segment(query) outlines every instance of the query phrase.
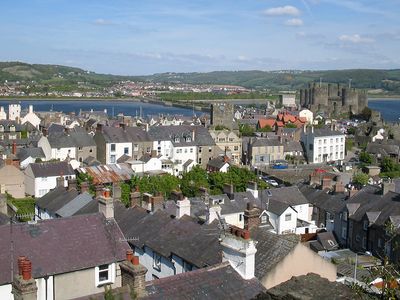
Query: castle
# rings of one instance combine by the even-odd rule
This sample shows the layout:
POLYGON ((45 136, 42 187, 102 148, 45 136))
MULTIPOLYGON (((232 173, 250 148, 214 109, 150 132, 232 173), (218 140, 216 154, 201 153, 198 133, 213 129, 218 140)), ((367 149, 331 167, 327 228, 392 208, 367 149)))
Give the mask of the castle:
POLYGON ((368 97, 366 91, 359 90, 352 88, 344 87, 339 84, 316 85, 315 83, 310 83, 307 88, 300 90, 300 105, 309 109, 315 113, 316 112, 323 111, 330 115, 338 115, 342 113, 350 113, 357 114, 361 113, 364 108, 368 106, 368 97))

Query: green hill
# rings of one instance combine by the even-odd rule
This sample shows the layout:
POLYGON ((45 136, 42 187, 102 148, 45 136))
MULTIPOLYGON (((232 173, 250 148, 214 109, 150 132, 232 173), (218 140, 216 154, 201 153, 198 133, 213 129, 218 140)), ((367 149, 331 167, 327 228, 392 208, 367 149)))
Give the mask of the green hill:
POLYGON ((17 81, 28 84, 46 86, 55 90, 76 90, 83 87, 79 84, 85 83, 85 88, 98 89, 109 86, 123 80, 146 81, 171 84, 176 83, 201 84, 222 84, 237 85, 254 89, 266 89, 274 91, 290 89, 297 89, 303 87, 310 82, 319 82, 321 77, 324 82, 330 82, 346 84, 351 78, 353 87, 375 90, 388 94, 400 94, 400 69, 386 70, 360 69, 342 70, 308 71, 219 71, 204 73, 165 73, 146 76, 122 76, 106 74, 100 74, 72 67, 53 65, 30 64, 19 62, 0 62, 0 82, 13 82, 17 81))

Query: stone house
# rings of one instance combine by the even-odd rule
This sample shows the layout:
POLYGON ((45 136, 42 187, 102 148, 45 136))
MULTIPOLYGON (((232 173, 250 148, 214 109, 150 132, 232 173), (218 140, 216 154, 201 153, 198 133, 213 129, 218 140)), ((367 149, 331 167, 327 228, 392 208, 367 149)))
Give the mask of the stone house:
POLYGON ((23 172, 13 165, 11 160, 7 159, 2 167, 0 167, 0 193, 5 193, 5 192, 9 193, 12 197, 17 198, 25 198, 25 177, 23 172))

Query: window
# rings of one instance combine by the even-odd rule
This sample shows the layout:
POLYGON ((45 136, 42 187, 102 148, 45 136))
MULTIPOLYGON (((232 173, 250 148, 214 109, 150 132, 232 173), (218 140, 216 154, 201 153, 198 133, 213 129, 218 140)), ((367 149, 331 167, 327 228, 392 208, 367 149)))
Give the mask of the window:
POLYGON ((110 148, 112 152, 116 151, 116 144, 111 144, 110 148))
POLYGON ((137 144, 133 144, 133 151, 139 151, 139 145, 137 144))
POLYGON ((129 149, 130 148, 126 147, 124 149, 124 154, 128 155, 129 153, 129 149))
POLYGON ((193 153, 193 148, 190 148, 190 153, 193 153))
POLYGON ((291 214, 285 214, 285 221, 290 221, 291 219, 291 214))
POLYGON ((78 147, 78 149, 80 152, 83 148, 82 147, 78 147))
POLYGON ((209 148, 209 152, 212 152, 212 148, 210 146, 209 148))
POLYGON ((347 221, 347 212, 343 212, 342 218, 343 216, 343 221, 347 221))
POLYGON ((153 268, 159 271, 161 271, 161 256, 155 252, 153 252, 153 268))
POLYGON ((47 177, 42 177, 41 180, 42 182, 46 182, 47 181, 47 177))
POLYGON ((229 141, 232 142, 235 140, 233 138, 229 138, 229 141))
POLYGON ((342 233, 341 237, 344 239, 348 238, 347 237, 347 228, 345 227, 342 228, 342 233))
POLYGON ((369 222, 366 220, 364 220, 363 223, 363 230, 367 231, 368 229, 369 222))
POLYGON ((198 150, 199 153, 203 152, 202 151, 202 147, 199 147, 198 150))
POLYGON ((192 271, 193 267, 193 266, 185 261, 183 261, 183 272, 187 272, 192 271))
POLYGON ((93 151, 94 150, 90 149, 89 152, 92 153, 93 151))
POLYGON ((239 222, 241 222, 243 218, 243 215, 241 214, 239 214, 239 222))
POLYGON ((202 159, 200 157, 198 160, 199 165, 200 164, 201 164, 202 159))
POLYGON ((238 146, 234 146, 234 151, 238 151, 239 149, 239 147, 238 146))
POLYGON ((107 264, 101 265, 95 268, 95 282, 96 286, 102 285, 104 284, 113 283, 115 280, 115 264, 113 263, 111 264, 107 264))
POLYGON ((184 153, 187 153, 187 148, 185 148, 184 153))
POLYGON ((39 196, 43 196, 47 193, 47 189, 39 189, 39 196))
POLYGON ((110 163, 116 163, 116 156, 115 155, 111 155, 110 158, 110 163))
POLYGON ((261 218, 261 223, 263 224, 267 223, 267 216, 266 215, 262 215, 261 218))
POLYGON ((151 152, 151 148, 149 147, 147 147, 146 150, 147 153, 150 153, 151 152))

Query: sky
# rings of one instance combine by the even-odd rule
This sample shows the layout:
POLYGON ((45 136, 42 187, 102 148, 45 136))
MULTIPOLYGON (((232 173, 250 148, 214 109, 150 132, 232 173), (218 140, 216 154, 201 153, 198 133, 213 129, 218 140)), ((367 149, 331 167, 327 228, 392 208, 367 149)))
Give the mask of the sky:
POLYGON ((361 68, 382 68, 387 69, 400 68, 400 0, 298 0, 294 1, 274 0, 96 0, 0 0, 0 61, 21 61, 30 63, 55 64, 73 66, 96 72, 126 75, 143 75, 167 72, 204 72, 220 70, 314 70, 361 68))

